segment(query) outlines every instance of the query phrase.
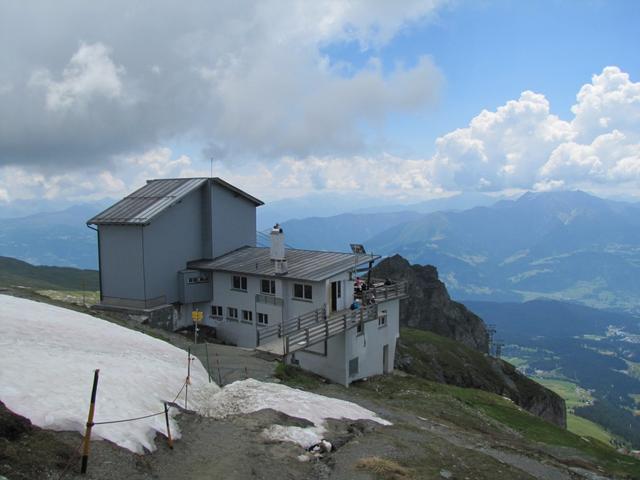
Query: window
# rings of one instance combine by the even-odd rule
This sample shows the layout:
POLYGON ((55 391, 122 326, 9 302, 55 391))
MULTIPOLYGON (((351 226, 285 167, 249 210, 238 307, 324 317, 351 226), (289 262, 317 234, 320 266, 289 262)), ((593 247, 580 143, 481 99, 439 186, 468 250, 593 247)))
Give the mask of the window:
POLYGON ((349 375, 352 376, 358 374, 359 370, 359 364, 358 357, 355 357, 349 361, 349 375))
POLYGON ((379 327, 383 327, 387 325, 387 312, 386 310, 382 310, 379 315, 378 318, 378 325, 379 327))
POLYGON ((246 291, 247 289, 247 277, 234 275, 232 278, 232 288, 238 290, 246 291))
POLYGON ((257 321, 258 325, 268 325, 268 314, 262 313, 257 313, 257 321))
POLYGON ((275 280, 272 280, 265 279, 261 280, 261 292, 265 294, 275 295, 276 291, 275 280))
POLYGON ((238 312, 237 308, 229 307, 228 306, 227 313, 227 318, 231 320, 238 320, 238 312))
POLYGON ((363 322, 359 322, 356 327, 356 334, 358 335, 362 335, 364 332, 364 324, 363 322))
POLYGON ((308 300, 312 300, 312 285, 304 284, 294 284, 294 298, 308 300))
POLYGON ((201 277, 189 277, 187 281, 188 281, 188 284, 205 283, 209 282, 208 281, 208 277, 204 276, 199 276, 201 277))
POLYGON ((214 317, 222 317, 223 315, 223 310, 222 306, 212 306, 211 309, 211 315, 214 317))
POLYGON ((337 283, 337 298, 341 298, 342 296, 341 287, 342 283, 343 282, 339 281, 337 283))
POLYGON ((246 322, 252 322, 252 311, 244 310, 242 310, 242 320, 246 322))

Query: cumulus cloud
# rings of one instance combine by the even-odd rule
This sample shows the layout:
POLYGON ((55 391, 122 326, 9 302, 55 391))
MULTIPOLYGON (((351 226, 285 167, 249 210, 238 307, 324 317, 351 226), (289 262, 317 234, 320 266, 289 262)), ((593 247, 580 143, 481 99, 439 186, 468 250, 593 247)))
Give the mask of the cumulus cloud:
POLYGON ((86 107, 93 96, 100 96, 110 99, 117 99, 121 97, 123 88, 121 78, 125 71, 124 67, 115 65, 110 57, 110 49, 100 43, 90 45, 82 44, 62 72, 62 79, 58 81, 53 80, 49 71, 45 69, 36 71, 31 75, 30 84, 36 87, 40 86, 46 89, 46 106, 49 110, 63 111, 73 107, 86 107))
POLYGON ((163 0, 148 5, 119 0, 102 5, 71 0, 49 4, 33 2, 4 3, 0 9, 3 32, 13 42, 0 45, 5 77, 0 82, 0 164, 45 166, 53 164, 69 169, 98 164, 108 166, 118 156, 143 151, 181 139, 216 146, 217 156, 259 158, 353 153, 366 146, 362 125, 374 126, 391 113, 424 108, 436 95, 443 76, 428 56, 409 67, 381 65, 374 50, 390 41, 401 30, 426 19, 441 1, 377 2, 293 1, 235 2, 198 0, 184 4, 163 0), (326 46, 353 41, 371 57, 366 67, 344 69, 326 51, 326 46))
POLYGON ((72 170, 60 173, 43 172, 19 166, 8 166, 0 167, 0 201, 11 202, 23 200, 64 198, 67 202, 83 202, 124 196, 145 183, 147 179, 157 178, 185 177, 204 174, 192 169, 192 160, 184 155, 174 155, 170 148, 153 148, 139 154, 119 156, 110 164, 108 169, 101 165, 97 165, 81 170, 72 170))
POLYGON ((509 188, 545 190, 559 188, 591 187, 629 183, 640 185, 640 83, 633 83, 627 74, 616 67, 606 67, 578 92, 572 111, 575 116, 568 122, 551 113, 551 107, 544 95, 528 91, 523 92, 518 100, 512 100, 493 111, 484 111, 472 119, 468 127, 456 130, 436 140, 437 150, 430 165, 432 182, 449 189, 499 191, 509 188))

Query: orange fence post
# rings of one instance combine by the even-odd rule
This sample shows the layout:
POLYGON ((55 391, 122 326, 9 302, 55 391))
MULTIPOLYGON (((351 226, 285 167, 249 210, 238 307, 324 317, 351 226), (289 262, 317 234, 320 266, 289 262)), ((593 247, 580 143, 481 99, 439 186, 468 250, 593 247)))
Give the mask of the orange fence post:
POLYGON ((173 441, 171 436, 169 419, 167 403, 165 401, 164 406, 165 418, 166 422, 167 434, 168 445, 170 449, 173 449, 173 441))
POLYGON ((94 377, 91 396, 90 405, 84 438, 83 441, 83 449, 81 471, 82 474, 86 474, 90 447, 90 440, 95 410, 95 405, 99 375, 99 369, 94 370, 94 377))

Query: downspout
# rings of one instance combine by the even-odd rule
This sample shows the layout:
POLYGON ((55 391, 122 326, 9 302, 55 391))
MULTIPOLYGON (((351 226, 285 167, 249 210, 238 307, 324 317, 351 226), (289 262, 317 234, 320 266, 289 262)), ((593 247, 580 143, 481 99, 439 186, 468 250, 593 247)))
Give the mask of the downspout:
POLYGON ((98 228, 94 228, 89 224, 87 224, 87 227, 93 230, 97 233, 98 251, 98 256, 99 278, 100 301, 102 304, 103 298, 102 286, 101 275, 102 271, 101 266, 101 261, 100 240, 100 234, 98 228))

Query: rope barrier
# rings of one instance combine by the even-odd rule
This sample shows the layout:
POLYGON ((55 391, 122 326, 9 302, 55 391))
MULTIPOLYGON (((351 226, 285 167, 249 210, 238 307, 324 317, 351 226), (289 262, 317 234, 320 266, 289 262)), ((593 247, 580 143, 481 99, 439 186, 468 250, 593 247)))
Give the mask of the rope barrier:
POLYGON ((91 424, 92 426, 99 425, 111 424, 128 422, 131 421, 135 421, 147 418, 150 418, 159 415, 164 414, 164 411, 156 413, 155 413, 143 416, 125 419, 109 421, 95 422, 91 424))
MULTIPOLYGON (((93 421, 90 426, 111 424, 128 422, 131 421, 135 421, 156 416, 165 414, 164 410, 160 412, 142 416, 124 419, 108 421, 94 422, 93 421)), ((187 382, 185 381, 172 402, 168 402, 174 404, 178 398, 184 389, 187 382)))

